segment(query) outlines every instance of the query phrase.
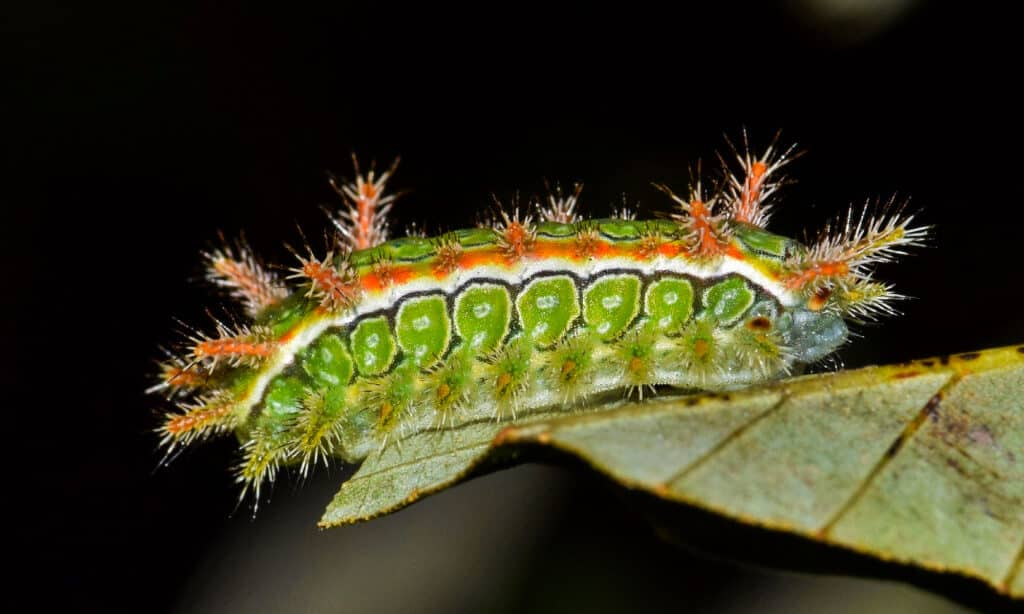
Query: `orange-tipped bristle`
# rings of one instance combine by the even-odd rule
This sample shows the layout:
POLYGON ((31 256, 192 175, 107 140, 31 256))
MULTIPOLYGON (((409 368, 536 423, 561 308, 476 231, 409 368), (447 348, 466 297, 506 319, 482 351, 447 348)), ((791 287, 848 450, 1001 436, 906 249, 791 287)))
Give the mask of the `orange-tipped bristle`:
POLYGON ((200 342, 193 349, 193 354, 196 359, 213 358, 265 358, 273 352, 275 344, 268 342, 251 342, 238 338, 227 338, 225 339, 212 339, 200 342))
POLYGON ((277 303, 287 296, 287 289, 277 282, 276 278, 262 267, 245 247, 240 247, 238 257, 229 249, 219 250, 206 255, 208 263, 208 278, 216 284, 229 289, 233 295, 243 303, 248 314, 254 317, 268 307, 277 303))
POLYGON ((351 250, 361 250, 370 248, 385 242, 388 237, 387 215, 397 195, 384 196, 385 186, 398 165, 397 158, 389 170, 376 177, 373 167, 366 175, 360 174, 358 162, 353 155, 353 164, 355 171, 355 180, 340 186, 333 178, 330 183, 335 190, 345 201, 346 207, 334 221, 344 240, 344 246, 351 250))
POLYGON ((198 407, 186 413, 171 416, 164 425, 163 430, 169 435, 178 439, 187 433, 203 430, 220 422, 231 413, 232 405, 228 403, 219 405, 198 407))
POLYGON ((768 166, 763 161, 755 161, 750 167, 740 197, 732 217, 736 220, 748 223, 754 223, 761 197, 761 192, 768 166))
POLYGON ((564 195, 560 186, 556 186, 553 192, 549 189, 546 206, 537 205, 537 210, 542 220, 549 222, 568 224, 578 221, 580 217, 576 209, 579 196, 582 190, 582 184, 574 184, 573 194, 564 195))
POLYGON ((162 443, 171 449, 180 444, 186 445, 210 435, 223 433, 234 427, 236 423, 234 413, 235 405, 233 401, 225 396, 201 399, 195 404, 179 406, 183 413, 169 414, 158 431, 162 436, 162 443))
POLYGON ((689 204, 690 221, 691 229, 696 237, 696 242, 693 248, 695 255, 703 257, 711 257, 724 253, 725 245, 718 239, 712 222, 710 208, 702 200, 692 199, 689 204))
POLYGON ((185 390, 198 388, 204 385, 207 377, 195 370, 175 364, 168 363, 161 366, 161 379, 167 387, 180 390, 185 390))
POLYGON ((255 365, 272 355, 277 347, 277 343, 273 338, 269 330, 259 327, 251 330, 244 327, 239 330, 231 330, 222 324, 218 324, 218 337, 196 337, 190 354, 195 362, 206 363, 212 371, 222 361, 234 366, 243 365, 255 365))
POLYGON ((840 261, 833 262, 817 262, 805 269, 797 272, 785 279, 785 283, 788 288, 792 290, 799 290, 819 279, 841 277, 850 273, 850 269, 847 263, 840 261))

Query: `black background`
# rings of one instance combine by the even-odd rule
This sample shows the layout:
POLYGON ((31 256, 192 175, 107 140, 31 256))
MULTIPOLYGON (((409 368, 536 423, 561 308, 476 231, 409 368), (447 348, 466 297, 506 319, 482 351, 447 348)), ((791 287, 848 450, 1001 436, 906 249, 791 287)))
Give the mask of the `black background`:
MULTIPOLYGON (((36 4, 31 13, 7 20, 15 63, 7 77, 2 259, 7 348, 4 358, 8 450, 14 451, 6 499, 20 520, 7 528, 25 577, 44 581, 30 592, 37 605, 63 603, 75 609, 165 609, 181 604, 198 568, 227 532, 252 529, 247 510, 235 510, 231 444, 209 445, 158 471, 153 430, 163 402, 140 392, 150 383, 158 345, 176 342, 174 317, 205 327, 220 302, 199 283, 198 253, 222 232, 245 235, 267 260, 289 263, 283 242, 302 243, 296 225, 315 238, 327 226, 319 206, 336 204, 324 172, 350 173, 350 153, 382 163, 403 156, 394 187, 410 190, 395 209, 396 228, 415 222, 431 231, 469 225, 498 197, 542 192, 543 179, 585 182, 583 205, 602 215, 626 193, 648 216, 671 206, 650 184, 651 180, 685 189, 688 167, 702 156, 706 162, 744 127, 762 144, 778 129, 808 152, 789 169, 797 184, 788 188, 772 228, 799 238, 848 205, 876 197, 909 196, 923 223, 936 225, 930 246, 881 274, 914 299, 901 305, 906 315, 869 329, 842 353, 848 367, 1002 345, 1024 340, 1021 279, 1020 45, 1007 9, 917 3, 881 22, 831 22, 801 2, 689 8, 675 15, 638 5, 534 7, 513 3, 454 8, 337 3, 316 7, 126 3, 36 4)), ((746 572, 677 554, 655 541, 632 511, 594 480, 561 482, 570 492, 530 551, 538 568, 552 551, 571 558, 572 544, 598 530, 613 556, 632 556, 641 571, 691 578, 690 593, 722 599, 746 572)), ((337 482, 337 470, 307 511, 309 525, 337 482)), ((279 487, 266 511, 309 492, 279 487)), ((527 578, 504 603, 529 607, 527 578)))

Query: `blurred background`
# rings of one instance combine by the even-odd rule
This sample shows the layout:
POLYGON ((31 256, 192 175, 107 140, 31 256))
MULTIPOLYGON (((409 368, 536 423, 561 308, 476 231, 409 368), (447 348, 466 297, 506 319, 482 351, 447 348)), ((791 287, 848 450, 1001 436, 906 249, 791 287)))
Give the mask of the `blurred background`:
POLYGON ((284 243, 301 244, 297 226, 316 239, 327 226, 321 207, 337 204, 325 173, 351 176, 350 153, 384 164, 403 156, 394 187, 409 191, 394 210, 397 230, 414 223, 430 232, 473 224, 493 200, 543 193, 543 180, 585 183, 582 204, 591 214, 606 214, 625 199, 647 216, 671 207, 650 181, 685 190, 689 167, 703 157, 706 166, 744 126, 761 146, 777 131, 808 152, 788 169, 794 179, 772 224, 777 232, 800 237, 853 203, 899 195, 936 227, 931 245, 880 274, 914 299, 901 305, 906 315, 867 330, 841 354, 848 368, 1024 341, 1020 263, 1020 42, 1009 6, 915 1, 803 0, 675 6, 671 13, 637 4, 533 6, 512 2, 455 7, 336 2, 300 7, 243 3, 41 2, 6 7, 7 78, 0 264, 5 280, 3 374, 10 464, 4 502, 17 519, 7 525, 19 587, 38 609, 232 612, 892 611, 955 612, 969 607, 903 583, 773 571, 678 549, 658 541, 631 501, 595 477, 560 467, 528 466, 487 476, 369 524, 320 533, 314 523, 347 471, 339 467, 308 480, 281 479, 256 516, 236 502, 231 441, 200 447, 161 469, 153 431, 164 402, 141 393, 152 381, 158 345, 177 342, 175 318, 205 327, 218 302, 202 282, 198 256, 218 235, 244 233, 269 262, 290 262, 284 243))

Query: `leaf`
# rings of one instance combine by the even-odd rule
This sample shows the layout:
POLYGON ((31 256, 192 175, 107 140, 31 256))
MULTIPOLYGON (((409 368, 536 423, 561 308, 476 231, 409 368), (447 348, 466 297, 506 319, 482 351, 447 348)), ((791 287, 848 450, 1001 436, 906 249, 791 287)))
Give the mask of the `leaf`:
POLYGON ((572 454, 626 487, 713 512, 749 524, 792 533, 883 559, 976 578, 1017 599, 1024 595, 1024 345, 908 363, 796 378, 731 393, 660 397, 645 402, 600 404, 578 414, 548 413, 520 418, 513 427, 488 421, 465 424, 448 430, 419 432, 366 461, 330 503, 320 526, 352 523, 390 512, 472 475, 552 449, 572 454))

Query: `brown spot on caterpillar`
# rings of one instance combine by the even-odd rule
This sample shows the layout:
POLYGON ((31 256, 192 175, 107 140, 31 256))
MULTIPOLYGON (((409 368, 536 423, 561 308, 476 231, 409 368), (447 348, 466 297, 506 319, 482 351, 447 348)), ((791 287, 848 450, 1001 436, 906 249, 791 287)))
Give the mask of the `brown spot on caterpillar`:
POLYGON ((699 358, 703 358, 707 355, 710 350, 710 345, 706 340, 702 339, 698 339, 694 344, 694 352, 695 356, 699 358))
POLYGON ((567 360, 563 362, 561 369, 561 375, 564 380, 570 380, 576 369, 576 363, 572 360, 567 360))
POLYGON ((496 387, 497 391, 501 394, 505 394, 508 390, 513 378, 511 374, 507 373, 501 373, 496 380, 496 387))
POLYGON ((541 444, 546 445, 551 442, 551 436, 549 432, 544 432, 539 434, 536 438, 537 442, 541 444))
POLYGON ((935 362, 934 360, 925 360, 921 361, 921 364, 926 367, 930 367, 934 366, 935 362))
POLYGON ((380 406, 380 414, 379 419, 381 423, 385 423, 391 415, 394 409, 390 402, 386 401, 380 406))
POLYGON ((949 355, 945 355, 939 358, 941 366, 945 366, 949 365, 950 359, 949 355))
POLYGON ((812 297, 808 301, 807 308, 812 311, 820 311, 827 303, 832 294, 832 290, 826 287, 822 287, 816 291, 812 297))
POLYGON ((964 353, 957 355, 958 358, 965 361, 972 361, 980 357, 981 354, 977 352, 967 352, 969 353, 964 353))
POLYGON ((701 402, 701 398, 697 396, 692 396, 685 399, 685 405, 690 406, 695 406, 701 402))
POLYGON ((767 331, 771 329, 771 321, 766 317, 762 316, 758 316, 747 321, 746 325, 749 330, 761 332, 767 331))
POLYGON ((1018 353, 1024 354, 1024 345, 1020 346, 1018 346, 1017 349, 1018 353))
POLYGON ((636 374, 642 372, 644 369, 645 363, 643 359, 639 357, 633 357, 630 361, 628 366, 628 370, 632 373, 636 374))
POLYGON ((446 383, 442 383, 438 386, 436 395, 439 401, 446 399, 450 396, 451 390, 450 386, 446 383))

